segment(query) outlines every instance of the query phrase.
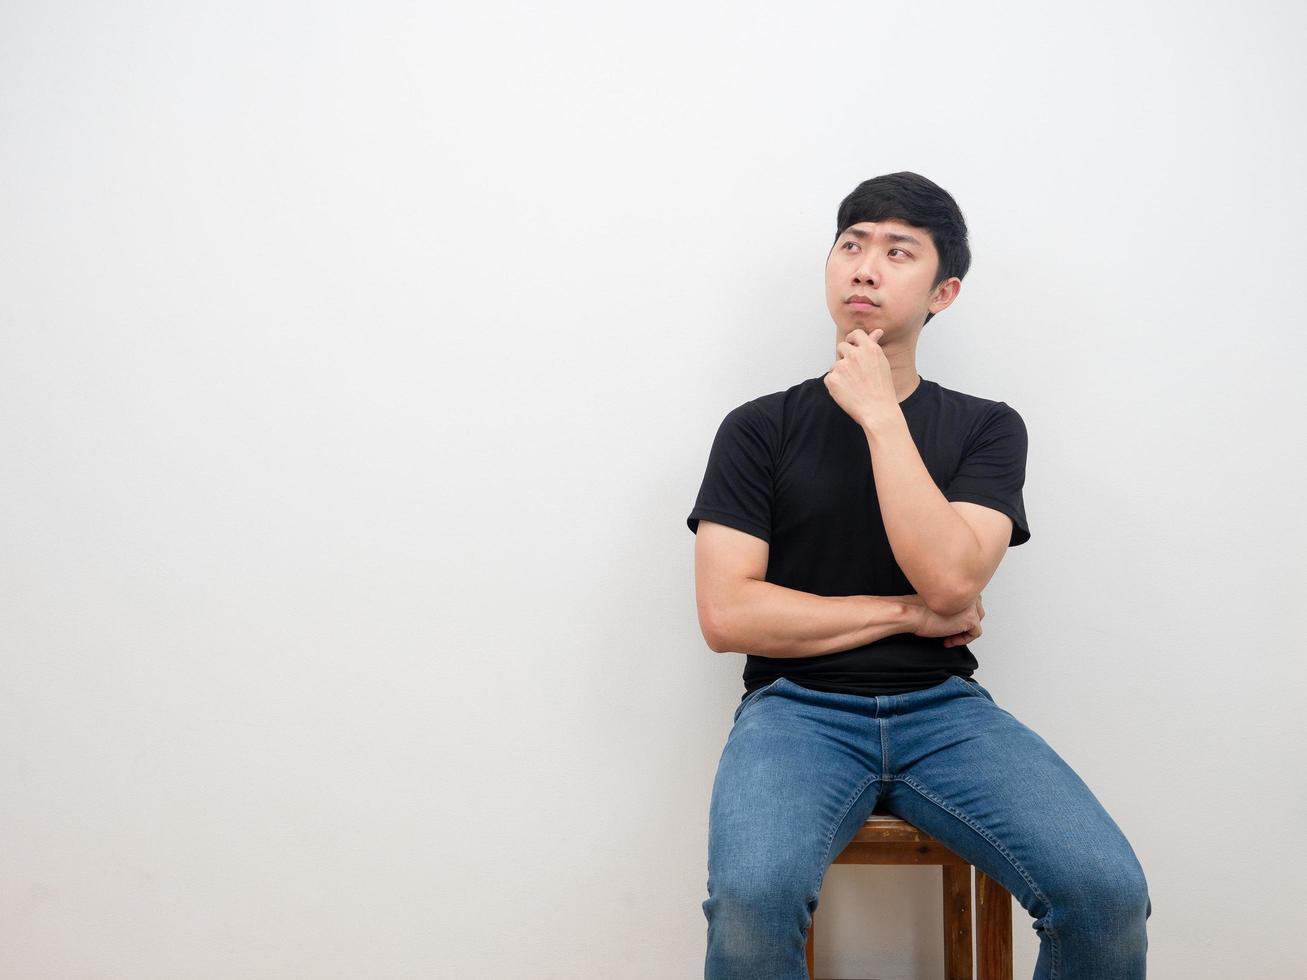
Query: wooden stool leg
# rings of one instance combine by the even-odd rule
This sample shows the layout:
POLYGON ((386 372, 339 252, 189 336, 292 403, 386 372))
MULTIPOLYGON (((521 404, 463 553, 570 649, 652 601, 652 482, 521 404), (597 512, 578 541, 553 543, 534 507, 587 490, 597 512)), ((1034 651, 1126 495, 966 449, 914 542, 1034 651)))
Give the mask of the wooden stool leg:
POLYGON ((815 963, 814 946, 815 924, 815 912, 807 935, 806 946, 806 963, 808 972, 809 980, 815 979, 815 963))
POLYGON ((998 883, 976 868, 977 950, 979 963, 978 980, 1012 980, 1013 972, 1011 894, 998 883))
POLYGON ((946 980, 972 980, 971 878, 971 866, 963 864, 945 864, 941 867, 943 883, 943 911, 945 966, 946 980))

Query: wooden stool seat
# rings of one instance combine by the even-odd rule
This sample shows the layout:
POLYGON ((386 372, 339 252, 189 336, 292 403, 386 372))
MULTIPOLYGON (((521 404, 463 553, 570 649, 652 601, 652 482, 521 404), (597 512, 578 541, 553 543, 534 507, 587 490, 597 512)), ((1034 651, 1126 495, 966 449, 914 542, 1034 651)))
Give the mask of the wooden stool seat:
MULTIPOLYGON (((879 805, 833 864, 913 864, 942 866, 943 888, 944 959, 946 980, 973 980, 972 939, 972 867, 965 859, 903 819, 883 811, 879 805)), ((974 875, 977 949, 974 980, 1013 980, 1011 894, 1002 886, 977 868, 974 875)), ((814 977, 815 916, 807 938, 807 964, 809 976, 814 977)))

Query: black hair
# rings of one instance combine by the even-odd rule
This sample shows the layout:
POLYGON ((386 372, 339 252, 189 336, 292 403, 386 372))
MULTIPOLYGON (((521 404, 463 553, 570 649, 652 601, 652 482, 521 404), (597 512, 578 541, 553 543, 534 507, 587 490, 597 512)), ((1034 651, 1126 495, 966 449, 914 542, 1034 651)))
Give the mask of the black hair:
MULTIPOLYGON (((939 263, 931 290, 950 277, 964 278, 970 266, 971 257, 965 220, 955 200, 949 193, 927 178, 916 173, 907 171, 873 177, 859 184, 838 206, 836 241, 851 224, 894 219, 929 232, 938 255, 939 263)), ((925 324, 933 317, 934 313, 928 313, 925 324)))

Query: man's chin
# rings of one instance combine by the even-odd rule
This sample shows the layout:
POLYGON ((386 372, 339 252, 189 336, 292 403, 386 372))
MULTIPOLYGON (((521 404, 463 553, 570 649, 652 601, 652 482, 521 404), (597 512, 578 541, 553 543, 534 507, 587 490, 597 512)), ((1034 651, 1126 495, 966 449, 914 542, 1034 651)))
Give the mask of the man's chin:
POLYGON ((893 334, 893 326, 880 323, 871 323, 860 320, 854 320, 844 325, 844 332, 847 334, 859 329, 870 335, 873 331, 878 329, 882 331, 881 339, 893 334))

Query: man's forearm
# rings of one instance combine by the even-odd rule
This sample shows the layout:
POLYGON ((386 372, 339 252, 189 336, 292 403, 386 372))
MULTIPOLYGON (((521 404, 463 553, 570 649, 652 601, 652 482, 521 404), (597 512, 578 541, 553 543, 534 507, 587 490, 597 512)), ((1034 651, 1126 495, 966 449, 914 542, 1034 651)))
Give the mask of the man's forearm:
POLYGON ((896 563, 924 601, 937 612, 954 612, 959 592, 972 577, 971 571, 978 559, 980 546, 970 526, 961 518, 938 488, 920 456, 905 419, 900 415, 872 427, 863 426, 870 452, 876 492, 882 520, 896 563))
POLYGON ((748 580, 737 589, 728 608, 722 612, 718 634, 713 639, 713 649, 722 652, 739 652, 777 658, 805 657, 847 650, 896 634, 913 632, 920 620, 921 610, 894 597, 858 595, 846 596, 822 596, 791 589, 761 580, 748 580))

